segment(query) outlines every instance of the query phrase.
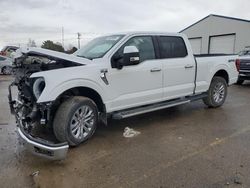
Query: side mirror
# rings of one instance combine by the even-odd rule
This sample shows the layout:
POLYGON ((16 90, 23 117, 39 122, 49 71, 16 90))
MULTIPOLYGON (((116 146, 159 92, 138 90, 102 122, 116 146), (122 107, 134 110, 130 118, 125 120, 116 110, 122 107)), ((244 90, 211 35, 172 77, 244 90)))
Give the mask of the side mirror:
POLYGON ((137 47, 135 46, 125 46, 123 52, 123 65, 134 65, 139 64, 140 60, 139 51, 137 47))

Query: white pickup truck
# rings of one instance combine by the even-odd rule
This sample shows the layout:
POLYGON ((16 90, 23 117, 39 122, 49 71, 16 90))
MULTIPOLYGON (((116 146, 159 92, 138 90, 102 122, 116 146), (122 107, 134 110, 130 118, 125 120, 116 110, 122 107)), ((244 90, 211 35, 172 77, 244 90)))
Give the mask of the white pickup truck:
POLYGON ((14 71, 15 81, 9 86, 9 99, 11 111, 15 116, 17 121, 19 134, 26 144, 29 150, 35 154, 52 159, 63 159, 66 155, 69 146, 75 146, 84 142, 94 134, 98 122, 107 123, 107 118, 121 119, 140 114, 187 103, 201 98, 208 107, 220 107, 224 102, 227 95, 227 87, 237 81, 238 75, 235 63, 236 56, 228 56, 194 57, 189 41, 185 35, 177 33, 132 32, 99 37, 91 41, 73 55, 69 55, 44 49, 34 48, 18 51, 14 63, 14 71), (33 131, 36 126, 51 127, 58 142, 56 143, 37 136, 33 131), (12 91, 13 85, 19 89, 17 99, 13 100, 12 91))

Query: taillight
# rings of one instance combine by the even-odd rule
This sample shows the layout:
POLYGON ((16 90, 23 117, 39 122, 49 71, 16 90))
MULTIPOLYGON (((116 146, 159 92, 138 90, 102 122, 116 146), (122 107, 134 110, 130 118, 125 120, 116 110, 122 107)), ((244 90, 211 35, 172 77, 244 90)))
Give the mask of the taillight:
POLYGON ((238 73, 240 69, 240 60, 238 59, 236 59, 235 63, 238 73))

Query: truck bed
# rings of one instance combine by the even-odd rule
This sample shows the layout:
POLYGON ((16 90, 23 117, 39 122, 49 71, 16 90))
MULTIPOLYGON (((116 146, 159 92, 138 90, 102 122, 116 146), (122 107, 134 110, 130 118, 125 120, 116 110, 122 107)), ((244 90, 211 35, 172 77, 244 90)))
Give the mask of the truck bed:
POLYGON ((209 57, 222 56, 234 56, 238 54, 229 54, 217 53, 215 54, 194 54, 194 57, 209 57))
POLYGON ((229 80, 228 81, 228 85, 235 83, 238 77, 238 73, 236 67, 235 62, 238 57, 238 55, 222 54, 203 54, 199 55, 193 55, 196 60, 197 65, 195 83, 196 84, 195 93, 199 93, 208 90, 212 78, 210 73, 209 75, 207 71, 213 72, 215 68, 216 69, 222 69, 227 71, 229 80))

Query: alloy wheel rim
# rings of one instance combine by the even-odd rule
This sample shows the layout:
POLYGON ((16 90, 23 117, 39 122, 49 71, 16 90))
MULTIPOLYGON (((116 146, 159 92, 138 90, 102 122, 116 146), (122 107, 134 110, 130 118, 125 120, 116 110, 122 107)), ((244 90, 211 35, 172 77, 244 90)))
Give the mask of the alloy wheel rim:
POLYGON ((217 83, 214 89, 213 94, 213 98, 216 103, 221 103, 219 102, 223 101, 225 94, 225 87, 223 83, 217 83))
POLYGON ((90 133, 94 126, 94 111, 89 106, 85 105, 83 106, 82 106, 76 110, 70 122, 70 127, 71 133, 74 138, 82 140, 89 136, 90 133))
POLYGON ((11 72, 11 68, 9 67, 5 67, 4 72, 4 74, 10 74, 11 72))

